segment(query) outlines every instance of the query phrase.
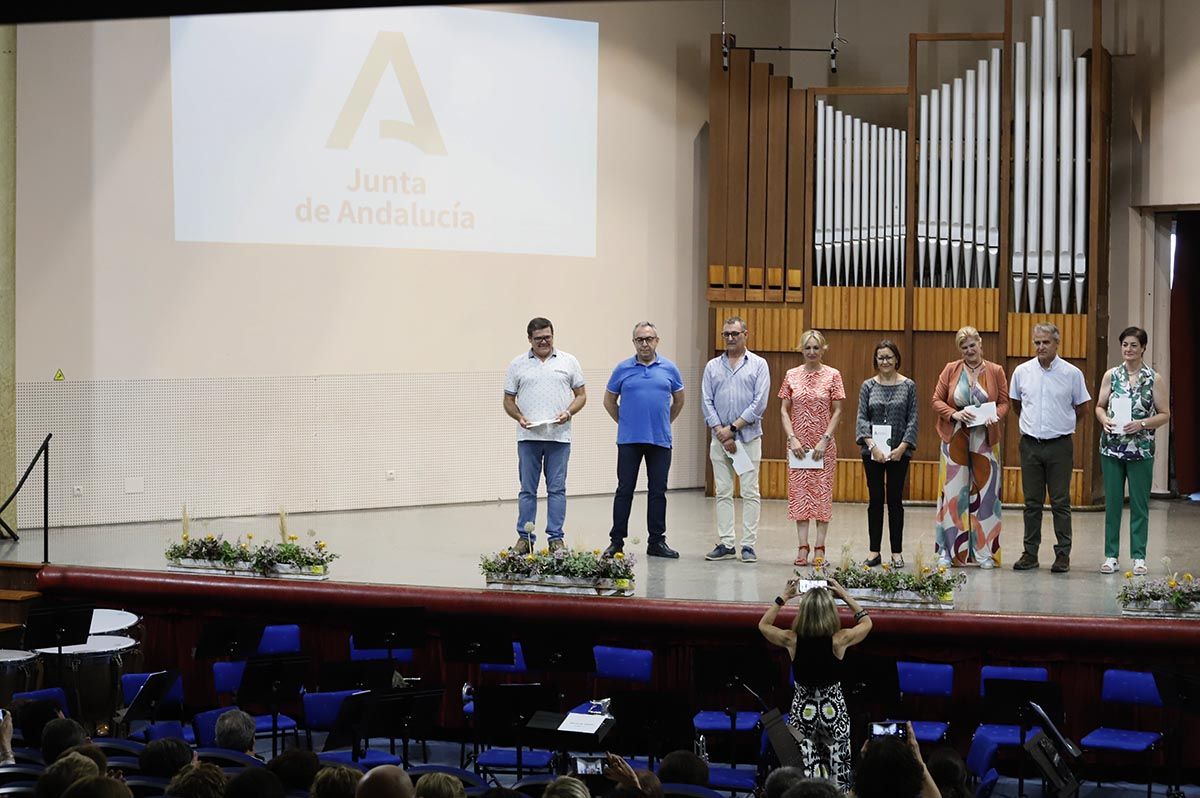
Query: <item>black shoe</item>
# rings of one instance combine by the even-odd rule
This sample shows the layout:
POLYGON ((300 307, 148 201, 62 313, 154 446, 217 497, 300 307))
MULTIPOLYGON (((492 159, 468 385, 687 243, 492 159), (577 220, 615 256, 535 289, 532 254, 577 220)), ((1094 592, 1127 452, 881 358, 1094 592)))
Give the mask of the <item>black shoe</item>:
POLYGON ((647 556, 652 557, 656 557, 672 559, 678 559, 680 555, 677 551, 670 548, 663 540, 659 542, 650 543, 647 548, 647 556))
POLYGON ((1013 569, 1018 571, 1035 569, 1039 568, 1039 562, 1037 557, 1024 552, 1015 564, 1014 562, 1013 569))
POLYGON ((1051 573, 1065 573, 1070 571, 1070 562, 1069 555, 1064 553, 1056 554, 1055 560, 1051 568, 1051 573))
POLYGON ((881 565, 882 561, 881 555, 876 555, 875 557, 866 559, 863 561, 862 566, 866 568, 870 568, 877 567, 881 565))
POLYGON ((603 552, 601 556, 606 559, 611 558, 618 552, 623 552, 623 542, 612 542, 603 552))

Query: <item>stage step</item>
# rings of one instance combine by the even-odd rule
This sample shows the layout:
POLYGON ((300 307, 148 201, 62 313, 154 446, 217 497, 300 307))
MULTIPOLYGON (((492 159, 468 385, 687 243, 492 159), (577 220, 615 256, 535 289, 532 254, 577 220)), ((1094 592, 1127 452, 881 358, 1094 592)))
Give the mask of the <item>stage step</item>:
POLYGON ((28 603, 41 598, 41 593, 33 590, 7 589, 0 589, 0 624, 12 624, 16 625, 23 624, 29 610, 28 603))
POLYGON ((0 561, 0 590, 36 590, 37 575, 43 566, 42 563, 7 561, 0 561))

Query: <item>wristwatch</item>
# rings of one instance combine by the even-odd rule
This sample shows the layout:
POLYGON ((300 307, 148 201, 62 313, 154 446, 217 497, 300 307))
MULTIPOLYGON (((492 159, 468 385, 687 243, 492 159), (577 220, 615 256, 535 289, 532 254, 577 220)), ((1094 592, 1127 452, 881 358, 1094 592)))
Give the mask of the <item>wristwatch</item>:
POLYGON ((1141 428, 1145 429, 1147 426, 1145 420, 1140 420, 1140 424, 1141 428))

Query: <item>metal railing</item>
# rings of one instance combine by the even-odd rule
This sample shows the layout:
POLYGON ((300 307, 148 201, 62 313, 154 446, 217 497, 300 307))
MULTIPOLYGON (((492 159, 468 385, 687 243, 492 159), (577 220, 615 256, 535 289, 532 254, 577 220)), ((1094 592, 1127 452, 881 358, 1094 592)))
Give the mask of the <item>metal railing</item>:
POLYGON ((19 541, 19 536, 4 520, 2 515, 14 500, 22 488, 40 458, 43 464, 43 508, 44 564, 49 564, 49 540, 48 533, 49 501, 49 444, 53 433, 48 433, 12 492, 0 507, 0 537, 6 536, 15 541, 19 541))

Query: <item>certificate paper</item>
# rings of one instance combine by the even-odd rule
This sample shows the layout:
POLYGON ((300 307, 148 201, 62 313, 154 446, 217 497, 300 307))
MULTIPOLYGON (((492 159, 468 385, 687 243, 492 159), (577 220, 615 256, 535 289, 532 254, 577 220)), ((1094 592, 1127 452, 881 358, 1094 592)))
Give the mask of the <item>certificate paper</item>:
POLYGON ((571 732, 592 733, 596 732, 606 719, 605 715, 574 713, 568 713, 558 728, 559 731, 571 732))
POLYGON ((740 476, 757 470, 757 465, 753 462, 741 441, 735 441, 736 447, 735 452, 730 455, 735 472, 740 476))
POLYGON ((1109 408, 1112 413, 1112 422, 1120 428, 1122 428, 1127 424, 1132 422, 1132 398, 1123 396, 1110 396, 1109 408))
POLYGON ((974 415, 974 420, 966 426, 975 427, 983 425, 989 421, 998 421, 997 407, 995 402, 988 402, 981 405, 967 408, 963 408, 971 411, 974 415))
POLYGON ((880 450, 885 457, 890 456, 892 450, 890 444, 892 429, 892 425, 872 425, 872 439, 876 448, 880 450))
POLYGON ((813 459, 813 450, 809 450, 804 453, 803 457, 799 457, 789 449, 788 454, 789 469, 823 469, 825 466, 823 460, 819 460, 813 459))

